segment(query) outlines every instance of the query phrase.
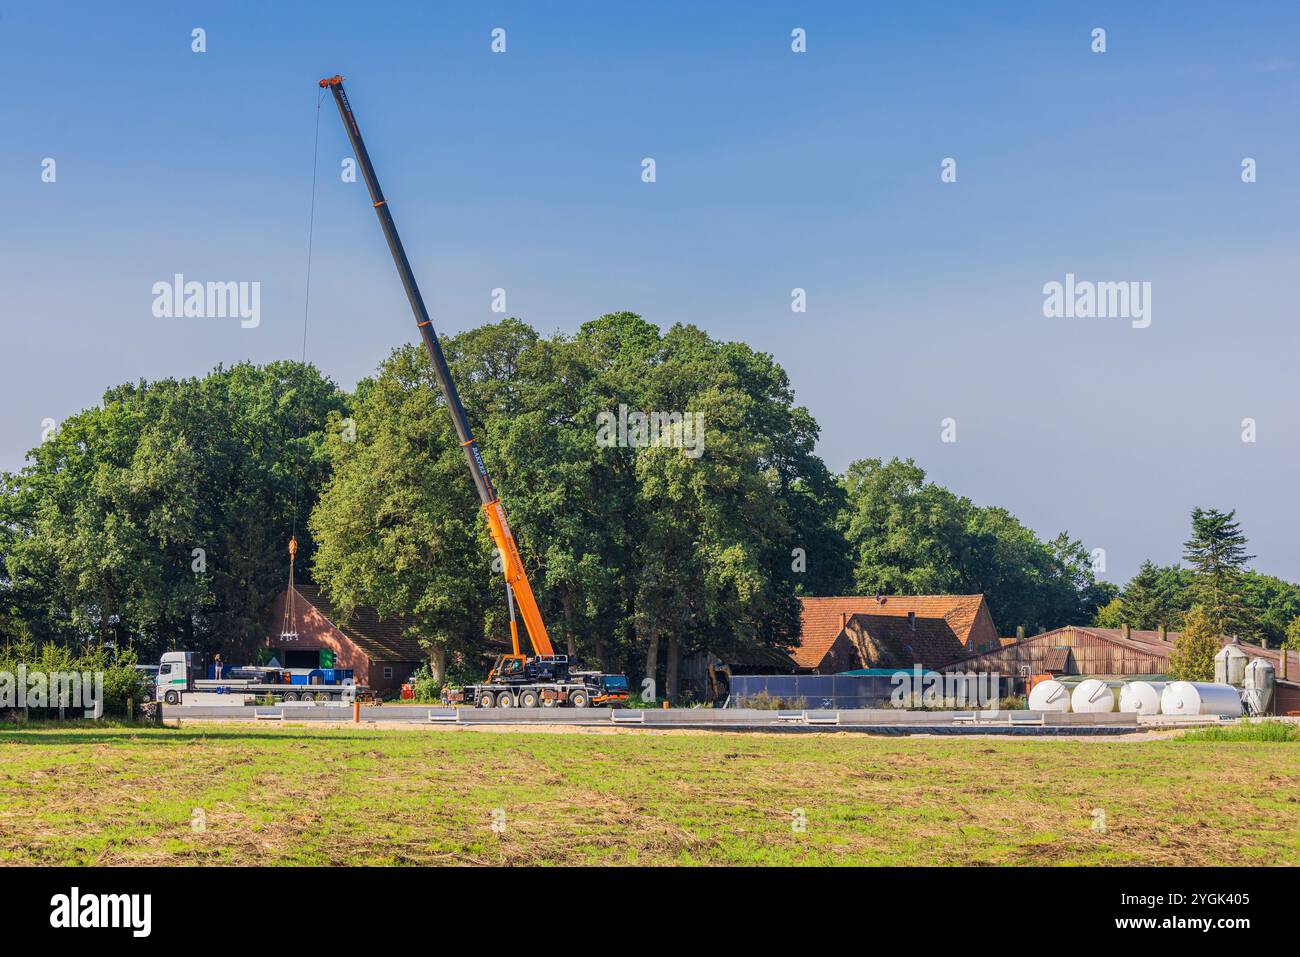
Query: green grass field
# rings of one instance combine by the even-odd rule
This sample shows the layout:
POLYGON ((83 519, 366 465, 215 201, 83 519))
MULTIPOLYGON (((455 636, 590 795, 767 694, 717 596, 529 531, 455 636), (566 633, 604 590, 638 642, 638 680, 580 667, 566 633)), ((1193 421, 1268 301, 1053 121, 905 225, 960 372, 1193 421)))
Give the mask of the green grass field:
POLYGON ((922 739, 835 735, 482 732, 449 730, 319 729, 217 724, 182 728, 0 727, 0 862, 35 864, 1053 864, 1300 864, 1300 744, 1290 741, 922 739), (195 809, 201 809, 206 830, 194 831, 195 809))

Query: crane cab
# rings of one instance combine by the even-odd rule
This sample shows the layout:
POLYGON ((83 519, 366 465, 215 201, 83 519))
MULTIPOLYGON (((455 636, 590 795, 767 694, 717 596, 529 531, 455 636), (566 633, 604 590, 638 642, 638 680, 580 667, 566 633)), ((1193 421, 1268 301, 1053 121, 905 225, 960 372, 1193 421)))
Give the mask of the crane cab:
POLYGON ((487 684, 517 684, 560 681, 567 680, 569 673, 569 660, 567 655, 529 656, 521 654, 503 654, 497 657, 487 679, 487 684))

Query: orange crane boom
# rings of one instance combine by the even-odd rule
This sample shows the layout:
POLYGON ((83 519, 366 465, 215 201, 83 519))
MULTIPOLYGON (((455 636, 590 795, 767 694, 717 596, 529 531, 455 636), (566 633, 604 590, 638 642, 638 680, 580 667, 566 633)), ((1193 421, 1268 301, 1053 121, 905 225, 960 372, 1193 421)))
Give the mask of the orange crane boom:
MULTIPOLYGON (((424 343, 432 361, 434 373, 447 405, 478 492, 493 540, 501 556, 507 586, 519 608, 534 654, 540 656, 552 656, 554 651, 522 563, 516 541, 491 481, 477 441, 473 435, 444 355, 363 141, 340 75, 320 80, 320 86, 331 91, 365 181, 424 343)), ((521 654, 512 614, 512 639, 515 657, 521 654)))

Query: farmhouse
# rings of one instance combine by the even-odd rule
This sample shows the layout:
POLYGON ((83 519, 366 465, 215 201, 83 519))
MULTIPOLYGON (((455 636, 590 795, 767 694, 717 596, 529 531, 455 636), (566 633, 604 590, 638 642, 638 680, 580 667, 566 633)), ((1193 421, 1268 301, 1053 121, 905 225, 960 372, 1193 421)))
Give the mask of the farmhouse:
POLYGON ((273 606, 268 648, 285 668, 320 668, 332 657, 332 667, 353 669, 356 682, 379 692, 396 692, 426 658, 427 654, 416 638, 408 637, 412 622, 400 616, 380 617, 373 608, 358 607, 344 625, 320 588, 310 584, 297 584, 279 595, 273 606), (285 630, 286 605, 291 601, 291 627, 285 630))
MULTIPOLYGON (((941 671, 992 672, 1017 680, 1045 674, 1055 677, 1076 675, 1103 678, 1161 677, 1167 675, 1170 655, 1179 632, 1103 628, 1087 626, 1066 626, 976 655, 969 656, 940 667, 941 671)), ((1237 647, 1250 658, 1263 658, 1273 665, 1276 679, 1274 706, 1278 714, 1300 710, 1300 656, 1295 651, 1283 652, 1247 643, 1238 643, 1237 647)), ((1224 637, 1220 642, 1226 645, 1232 640, 1224 637)))
POLYGON ((905 668, 918 664, 935 669, 969 655, 998 647, 999 642, 991 614, 982 595, 946 596, 879 596, 802 598, 800 644, 790 653, 798 672, 828 674, 863 668, 905 668))

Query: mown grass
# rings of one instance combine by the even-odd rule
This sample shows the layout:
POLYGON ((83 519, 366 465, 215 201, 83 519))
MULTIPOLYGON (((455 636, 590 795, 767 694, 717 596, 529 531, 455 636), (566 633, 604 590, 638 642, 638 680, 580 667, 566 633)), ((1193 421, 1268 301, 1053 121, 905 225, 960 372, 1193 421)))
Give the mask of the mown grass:
POLYGON ((447 729, 389 730, 215 725, 182 728, 0 728, 0 862, 39 864, 991 864, 1300 864, 1300 748, 1253 741, 1143 741, 881 738, 850 734, 816 735, 472 732, 447 729), (203 833, 191 829, 195 808, 207 819, 203 833))

